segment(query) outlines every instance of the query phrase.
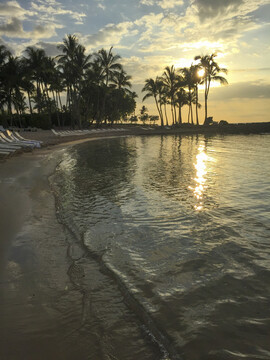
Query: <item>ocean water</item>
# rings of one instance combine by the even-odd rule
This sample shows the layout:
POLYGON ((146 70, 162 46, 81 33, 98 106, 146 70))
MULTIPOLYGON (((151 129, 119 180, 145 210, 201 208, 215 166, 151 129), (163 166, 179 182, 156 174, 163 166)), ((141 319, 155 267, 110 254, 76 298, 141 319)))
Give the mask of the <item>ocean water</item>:
POLYGON ((84 358, 95 359, 243 359, 270 359, 270 135, 202 136, 169 136, 126 137, 94 141, 77 145, 67 150, 53 177, 53 184, 57 201, 57 213, 67 232, 67 253, 70 259, 68 273, 75 290, 81 293, 81 344, 86 354, 84 358))

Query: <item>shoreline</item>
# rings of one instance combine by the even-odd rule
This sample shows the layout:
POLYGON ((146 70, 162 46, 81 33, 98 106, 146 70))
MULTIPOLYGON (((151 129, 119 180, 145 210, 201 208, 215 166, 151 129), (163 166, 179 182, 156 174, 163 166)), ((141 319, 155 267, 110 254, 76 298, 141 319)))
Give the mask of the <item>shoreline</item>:
MULTIPOLYGON (((116 285, 100 271, 100 265, 94 260, 87 257, 87 265, 77 259, 84 255, 77 243, 72 240, 65 226, 57 217, 57 200, 51 183, 51 179, 67 148, 83 142, 109 138, 100 136, 69 141, 40 149, 31 153, 26 152, 19 156, 15 156, 1 164, 0 183, 0 225, 1 231, 0 254, 0 358, 4 360, 18 360, 22 358, 40 359, 41 354, 43 359, 72 360, 78 358, 88 358, 90 348, 94 358, 99 359, 100 343, 100 335, 89 333, 89 326, 98 313, 92 312, 92 306, 100 306, 91 300, 92 294, 99 290, 102 283, 106 289, 111 285, 121 301, 121 294, 116 285), (78 278, 78 271, 84 273, 85 278, 78 278)), ((140 338, 149 359, 153 359, 160 355, 160 348, 141 333, 140 324, 123 302, 123 314, 128 313, 136 337, 140 338)), ((123 334, 123 338, 129 334, 123 334)))
MULTIPOLYGON (((203 125, 196 126, 198 125, 191 126, 187 124, 183 124, 182 126, 159 128, 161 127, 156 127, 133 125, 121 125, 120 129, 118 124, 112 127, 102 128, 102 131, 79 135, 73 135, 60 137, 53 134, 51 130, 38 130, 33 132, 29 131, 21 131, 21 133, 26 139, 33 140, 42 141, 43 145, 41 149, 34 149, 33 153, 38 152, 44 148, 48 148, 73 144, 98 139, 120 136, 143 136, 166 135, 203 135, 207 136, 224 135, 237 135, 266 134, 270 133, 270 122, 265 122, 263 123, 242 123, 238 124, 216 125, 205 126, 203 125), (119 130, 115 133, 115 129, 119 130)), ((2 158, 3 161, 8 160, 15 156, 2 158)), ((25 152, 19 152, 15 157, 24 153, 25 152)))

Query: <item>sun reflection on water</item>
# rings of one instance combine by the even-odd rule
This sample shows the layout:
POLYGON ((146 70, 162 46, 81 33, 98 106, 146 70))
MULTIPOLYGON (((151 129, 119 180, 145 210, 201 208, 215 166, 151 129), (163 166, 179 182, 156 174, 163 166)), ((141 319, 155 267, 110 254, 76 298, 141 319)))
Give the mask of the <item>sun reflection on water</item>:
POLYGON ((198 149, 198 153, 196 157, 196 162, 194 166, 196 170, 196 176, 193 180, 195 181, 195 187, 189 186, 190 191, 191 189, 192 191, 194 196, 197 200, 197 204, 193 207, 196 211, 200 211, 203 210, 203 195, 207 186, 206 185, 206 180, 205 175, 207 174, 207 170, 206 161, 208 160, 208 156, 205 152, 205 145, 201 144, 198 149))

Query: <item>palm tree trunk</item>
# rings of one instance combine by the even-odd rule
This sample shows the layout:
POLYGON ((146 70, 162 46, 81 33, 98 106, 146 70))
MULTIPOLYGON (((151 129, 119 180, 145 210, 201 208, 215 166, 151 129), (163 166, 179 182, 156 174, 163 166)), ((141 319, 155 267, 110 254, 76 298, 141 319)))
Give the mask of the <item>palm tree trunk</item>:
POLYGON ((171 111, 172 117, 173 125, 175 125, 174 113, 173 112, 173 106, 171 102, 171 111))
POLYGON ((53 98, 56 106, 56 111, 57 119, 58 127, 60 127, 60 121, 58 109, 58 104, 57 99, 55 95, 54 91, 52 91, 53 98))
POLYGON ((193 116, 193 114, 192 103, 190 104, 191 114, 191 124, 194 125, 193 116))
POLYGON ((196 124, 199 125, 198 112, 198 87, 197 84, 195 89, 196 95, 196 124))
POLYGON ((182 108, 180 104, 179 105, 179 124, 182 124, 182 110, 181 112, 182 108))
POLYGON ((28 89, 27 91, 28 99, 30 112, 31 120, 33 117, 33 112, 32 107, 30 93, 28 89))
POLYGON ((164 123, 164 118, 162 109, 162 105, 159 103, 160 113, 161 118, 163 123, 164 123))
POLYGON ((168 126, 168 118, 167 113, 166 104, 164 104, 165 115, 166 119, 166 126, 168 126))
POLYGON ((205 121, 206 123, 207 115, 207 81, 205 78, 205 121))
POLYGON ((161 119, 161 127, 164 127, 164 123, 163 118, 161 115, 160 108, 159 110, 158 102, 156 96, 154 97, 156 105, 159 115, 161 119))
POLYGON ((174 111, 175 124, 177 124, 177 117, 176 112, 176 108, 175 104, 173 105, 174 111))

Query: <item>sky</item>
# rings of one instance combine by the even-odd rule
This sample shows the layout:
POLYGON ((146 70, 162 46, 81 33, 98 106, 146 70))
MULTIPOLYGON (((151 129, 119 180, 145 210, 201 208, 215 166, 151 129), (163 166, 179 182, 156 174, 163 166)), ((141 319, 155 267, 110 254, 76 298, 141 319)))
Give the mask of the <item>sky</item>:
MULTIPOLYGON (((162 75, 165 66, 175 65, 176 68, 190 66, 195 56, 218 52, 217 62, 229 71, 226 77, 229 83, 227 86, 212 86, 209 96, 208 114, 218 121, 224 119, 232 123, 270 121, 270 0, 76 0, 66 0, 8 1, 0 0, 0 44, 4 44, 16 55, 20 56, 27 46, 43 47, 50 57, 58 54, 57 46, 67 34, 76 34, 89 54, 102 48, 109 49, 112 45, 114 53, 121 55, 123 67, 132 78, 133 89, 140 96, 137 100, 137 114, 142 105, 142 89, 145 79, 162 75)), ((148 109, 150 115, 156 114, 154 103, 151 99, 143 103, 148 109)), ((200 122, 202 122, 204 101, 202 88, 198 97, 202 107, 200 114, 200 122)))

